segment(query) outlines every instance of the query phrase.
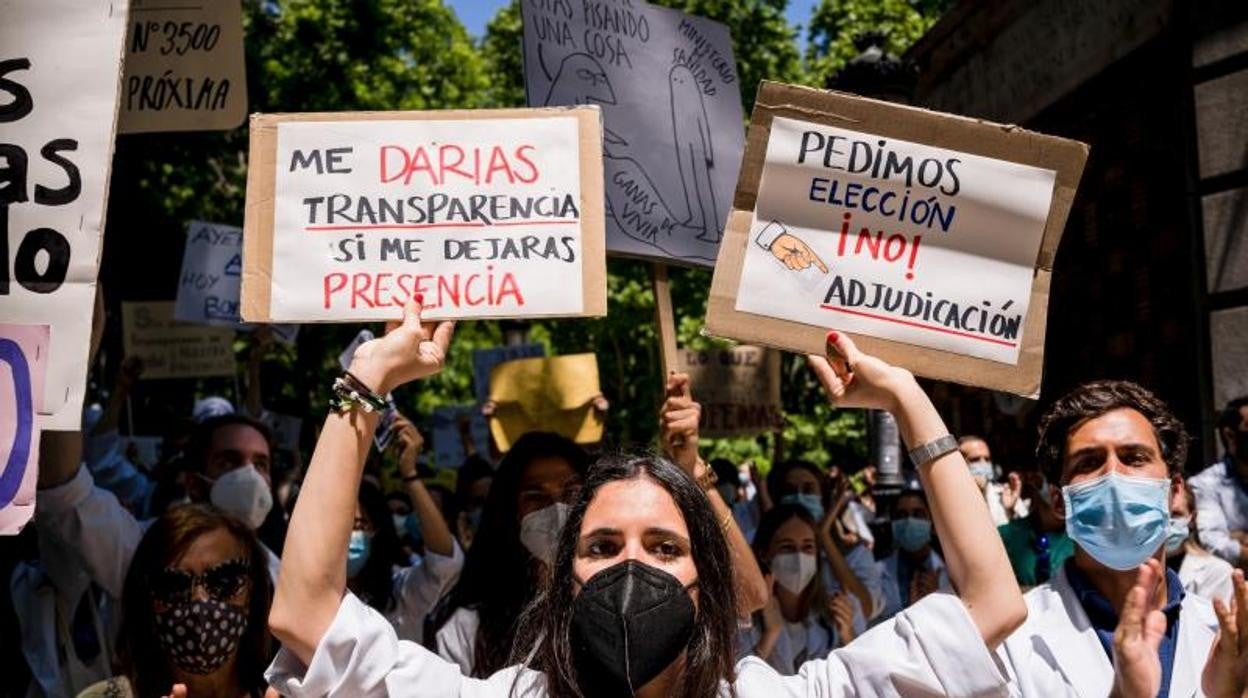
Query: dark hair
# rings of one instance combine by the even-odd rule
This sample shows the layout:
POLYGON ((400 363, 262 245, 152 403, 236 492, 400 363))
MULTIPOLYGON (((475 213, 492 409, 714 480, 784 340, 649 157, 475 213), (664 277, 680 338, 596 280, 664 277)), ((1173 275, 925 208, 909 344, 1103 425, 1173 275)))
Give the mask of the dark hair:
POLYGON ((172 669, 157 633, 153 607, 152 582, 155 576, 175 562, 200 536, 223 529, 240 543, 247 552, 250 587, 247 626, 237 648, 236 670, 240 685, 251 693, 261 694, 265 689, 264 671, 272 656, 272 643, 267 626, 267 617, 273 593, 268 568, 267 556, 255 535, 246 524, 209 506, 192 504, 173 508, 156 519, 148 529, 136 549, 126 576, 122 597, 122 620, 119 635, 118 652, 121 668, 139 696, 164 695, 173 683, 172 669))
POLYGON ((487 677, 507 666, 515 636, 517 619, 536 594, 540 583, 537 562, 520 541, 518 520, 518 496, 524 472, 531 463, 541 458, 556 457, 565 460, 577 474, 583 476, 588 468, 588 455, 567 437, 548 432, 530 432, 518 439, 500 463, 485 503, 480 525, 467 552, 463 569, 458 580, 430 615, 424 640, 428 647, 436 650, 436 633, 460 607, 476 610, 480 621, 475 638, 472 676, 487 677))
POLYGON ((825 484, 826 475, 813 462, 797 459, 780 462, 772 467, 766 478, 766 483, 770 495, 777 504, 784 495, 789 494, 785 480, 790 472, 800 469, 810 472, 816 479, 819 484, 821 492, 821 500, 827 494, 825 484))
POLYGON ((239 425, 248 426, 260 433, 271 451, 273 451, 272 434, 268 426, 243 414, 231 413, 210 418, 196 425, 191 434, 186 454, 185 466, 190 472, 204 473, 207 465, 207 456, 215 433, 220 429, 228 426, 239 425))
POLYGON ((464 462, 457 472, 455 495, 461 508, 466 510, 468 493, 472 485, 483 478, 491 478, 496 475, 496 471, 485 459, 478 455, 472 455, 464 462))
POLYGON ((709 465, 716 475, 720 484, 730 484, 734 486, 739 485, 739 475, 736 466, 729 460, 725 458, 714 458, 709 463, 709 465))
MULTIPOLYGON (((1229 443, 1224 434, 1224 430, 1236 431, 1243 420, 1241 411, 1244 407, 1248 407, 1248 395, 1231 399, 1219 413, 1216 424, 1217 433, 1224 449, 1229 452, 1229 443)), ((1238 454, 1241 459, 1248 454, 1238 454)))
POLYGON ((600 488, 608 483, 646 478, 669 492, 689 529, 692 559, 697 570, 698 605, 694 628, 686 650, 683 677, 675 696, 682 698, 701 698, 718 695, 721 680, 733 683, 737 609, 733 572, 728 547, 719 523, 703 490, 679 467, 660 457, 608 456, 593 466, 561 532, 551 585, 540 594, 522 617, 511 660, 544 673, 550 698, 585 698, 573 660, 571 623, 575 595, 573 563, 585 512, 600 488))
POLYGON ((359 591, 359 595, 367 604, 384 613, 393 606, 393 566, 401 563, 400 544, 386 499, 379 488, 370 482, 361 480, 357 498, 360 509, 373 526, 369 557, 357 576, 355 586, 359 591))
POLYGON ((931 508, 928 499, 924 490, 917 488, 907 488, 902 490, 897 494, 893 504, 894 511, 903 498, 915 498, 921 501, 923 505, 928 510, 930 518, 931 508))
POLYGON ((1170 474, 1180 473, 1186 460, 1189 437, 1184 427, 1164 403, 1151 392, 1136 383, 1120 380, 1107 380, 1083 384, 1056 401, 1042 417, 1039 423, 1039 439, 1036 451, 1037 462, 1049 482, 1060 485, 1067 441, 1070 432, 1087 420, 1101 416, 1111 411, 1124 408, 1136 410, 1151 424, 1170 474))
POLYGON ((816 573, 812 581, 803 592, 800 598, 802 616, 809 615, 812 611, 826 618, 828 605, 826 591, 823 587, 822 572, 824 568, 822 547, 817 544, 818 524, 804 506, 797 504, 779 504, 762 516, 755 534, 752 546, 756 558, 761 566, 771 566, 767 554, 773 539, 779 528, 792 519, 797 519, 808 525, 816 535, 816 573))

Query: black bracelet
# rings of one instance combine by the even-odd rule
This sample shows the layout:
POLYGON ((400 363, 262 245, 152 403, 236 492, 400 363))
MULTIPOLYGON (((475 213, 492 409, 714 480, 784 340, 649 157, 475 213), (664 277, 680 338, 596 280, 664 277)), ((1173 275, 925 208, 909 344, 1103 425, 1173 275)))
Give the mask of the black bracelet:
POLYGON ((409 476, 405 476, 401 478, 402 482, 407 483, 413 482, 421 480, 420 474, 414 474, 409 476))
POLYGON ((333 409, 340 412, 345 412, 358 407, 369 413, 376 411, 384 411, 388 404, 386 400, 375 392, 356 376, 347 371, 334 381, 332 388, 333 396, 330 402, 333 409))

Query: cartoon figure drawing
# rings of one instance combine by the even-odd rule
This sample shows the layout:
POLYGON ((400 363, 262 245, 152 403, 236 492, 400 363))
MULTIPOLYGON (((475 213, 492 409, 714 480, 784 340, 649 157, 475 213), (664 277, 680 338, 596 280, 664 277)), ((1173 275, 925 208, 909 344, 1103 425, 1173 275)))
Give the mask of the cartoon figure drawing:
POLYGON ((669 86, 673 133, 678 167, 683 187, 684 225, 696 232, 699 240, 716 244, 720 241, 724 224, 716 203, 711 176, 714 165, 714 151, 710 125, 703 95, 690 68, 677 64, 669 72, 669 86))
MULTIPOLYGON (((606 211, 618 231, 671 257, 696 262, 715 263, 727 212, 719 208, 712 178, 716 161, 710 120, 705 97, 690 67, 678 63, 668 70, 668 102, 677 182, 670 176, 658 178, 662 188, 635 156, 628 140, 604 125, 604 164, 606 211)), ((553 74, 547 64, 543 44, 537 44, 538 63, 549 84, 541 103, 546 106, 601 105, 608 108, 618 106, 617 93, 607 69, 594 56, 579 52, 563 56, 553 74)))
POLYGON ((802 240, 791 234, 783 224, 778 221, 771 221, 755 237, 756 244, 771 253, 779 262, 792 271, 800 272, 815 265, 822 273, 827 274, 830 270, 814 251, 802 240))

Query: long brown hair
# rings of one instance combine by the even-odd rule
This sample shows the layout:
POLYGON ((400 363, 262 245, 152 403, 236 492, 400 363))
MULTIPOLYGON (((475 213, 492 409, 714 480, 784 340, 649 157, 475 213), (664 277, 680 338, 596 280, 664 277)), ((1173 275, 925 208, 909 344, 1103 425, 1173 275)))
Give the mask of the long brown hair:
POLYGON ((731 686, 735 679, 734 647, 736 635, 737 604, 731 559, 723 532, 706 495, 682 469, 661 457, 605 457, 592 466, 560 536, 551 583, 522 615, 511 661, 545 673, 549 698, 587 698, 573 660, 571 624, 574 597, 573 562, 585 512, 599 489, 608 483, 646 478, 670 493, 689 530, 692 557, 697 570, 698 604, 694 628, 685 652, 684 672, 673 698, 702 698, 718 695, 722 681, 731 686))
POLYGON ((272 643, 267 626, 267 617, 272 597, 272 589, 265 552, 254 533, 246 524, 205 505, 186 505, 173 508, 155 520, 138 545, 126 576, 122 599, 123 611, 118 650, 122 670, 140 697, 164 695, 173 683, 172 667, 157 634, 153 607, 152 582, 156 575, 174 563, 200 536, 223 529, 242 544, 248 555, 250 587, 247 626, 238 646, 236 669, 240 686, 258 696, 266 690, 263 672, 272 657, 272 643))

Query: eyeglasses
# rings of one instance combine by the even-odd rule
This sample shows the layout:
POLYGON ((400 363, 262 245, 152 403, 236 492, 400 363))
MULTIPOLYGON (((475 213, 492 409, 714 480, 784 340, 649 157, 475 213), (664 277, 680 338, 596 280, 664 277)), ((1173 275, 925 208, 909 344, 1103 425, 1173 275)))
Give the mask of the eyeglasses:
POLYGON ((210 598, 219 601, 228 601, 238 594, 249 582, 249 564, 241 558, 220 563, 199 574, 195 574, 176 568, 167 568, 154 575, 151 586, 151 593, 154 600, 169 605, 184 603, 191 599, 195 585, 201 585, 210 598))

